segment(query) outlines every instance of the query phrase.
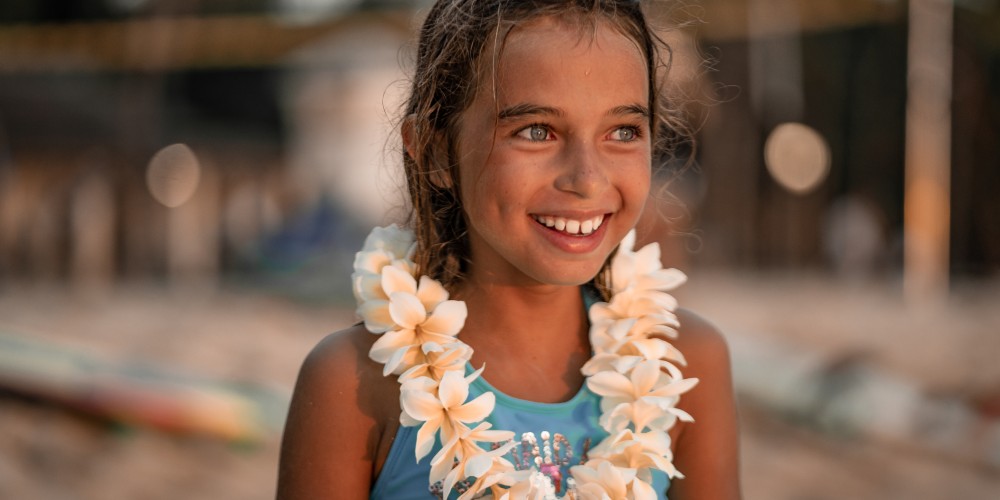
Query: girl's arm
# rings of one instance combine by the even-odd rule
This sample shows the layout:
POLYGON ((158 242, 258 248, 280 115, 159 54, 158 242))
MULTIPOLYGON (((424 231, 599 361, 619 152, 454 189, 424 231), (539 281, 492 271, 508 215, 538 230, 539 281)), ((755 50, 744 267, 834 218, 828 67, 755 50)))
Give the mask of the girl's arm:
POLYGON ((364 499, 368 497, 374 475, 376 460, 382 443, 384 406, 379 400, 396 401, 398 397, 378 397, 379 391, 388 386, 399 391, 394 381, 384 378, 376 364, 366 357, 372 336, 360 325, 327 337, 316 346, 303 363, 292 398, 282 441, 276 498, 283 500, 328 498, 347 499, 364 499))
POLYGON ((722 335, 709 323, 692 313, 681 310, 677 313, 683 328, 675 344, 685 356, 688 366, 683 368, 684 377, 697 377, 701 381, 690 391, 682 396, 679 406, 695 418, 695 422, 683 424, 675 448, 674 464, 686 477, 672 482, 668 493, 671 500, 731 500, 740 498, 738 454, 738 426, 728 349, 722 335))

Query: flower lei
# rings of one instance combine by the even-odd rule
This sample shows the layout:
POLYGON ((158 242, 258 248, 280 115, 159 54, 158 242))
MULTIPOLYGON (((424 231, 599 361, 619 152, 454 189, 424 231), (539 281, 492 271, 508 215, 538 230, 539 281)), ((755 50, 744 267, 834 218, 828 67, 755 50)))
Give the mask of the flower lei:
MULTIPOLYGON (((415 266, 412 259, 416 244, 412 233, 393 225, 373 230, 355 259, 352 280, 359 313, 369 331, 380 336, 369 351, 370 358, 384 365, 383 375, 396 374, 401 385, 401 426, 418 426, 415 454, 417 462, 430 453, 438 436, 443 448, 432 458, 428 484, 443 482, 443 498, 447 498, 457 483, 471 477, 473 484, 458 498, 465 500, 489 491, 495 499, 556 499, 552 482, 534 468, 519 471, 504 457, 515 445, 512 431, 493 430, 485 419, 494 410, 495 396, 489 391, 467 402, 469 384, 480 375, 484 367, 465 377, 464 370, 473 349, 456 338, 468 314, 464 302, 451 300, 442 284, 426 276, 414 277, 415 266), (478 443, 506 443, 488 451, 478 443)), ((655 499, 651 471, 658 468, 672 478, 684 476, 673 467, 668 430, 679 420, 691 422, 694 418, 676 406, 680 396, 696 384, 698 379, 684 379, 677 366, 686 364, 682 355, 666 338, 676 338, 679 323, 675 314, 676 300, 666 292, 682 284, 687 278, 677 270, 661 268, 658 245, 654 243, 634 252, 634 230, 626 236, 611 264, 611 302, 599 302, 590 307, 590 341, 595 354, 581 369, 590 390, 602 397, 600 424, 610 435, 590 451, 587 463, 572 467, 566 499, 655 499)))

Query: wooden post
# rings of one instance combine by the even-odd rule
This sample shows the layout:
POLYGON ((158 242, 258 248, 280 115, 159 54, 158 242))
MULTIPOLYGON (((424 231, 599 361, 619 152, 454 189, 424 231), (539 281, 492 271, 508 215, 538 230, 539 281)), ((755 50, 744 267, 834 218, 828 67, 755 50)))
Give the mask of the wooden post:
POLYGON ((905 298, 911 302, 941 301, 947 297, 949 273, 950 187, 953 4, 951 0, 910 0, 908 47, 908 90, 906 126, 904 217, 904 266, 903 285, 905 298))

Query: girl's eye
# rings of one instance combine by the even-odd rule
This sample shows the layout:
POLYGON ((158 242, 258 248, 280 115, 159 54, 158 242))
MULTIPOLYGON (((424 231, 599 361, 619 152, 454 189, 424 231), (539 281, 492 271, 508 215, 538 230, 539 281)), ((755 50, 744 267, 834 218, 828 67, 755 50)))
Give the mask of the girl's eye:
POLYGON ((622 142, 632 142, 640 137, 640 132, 638 128, 633 126, 628 126, 624 127, 621 127, 613 131, 610 139, 622 142))
POLYGON ((550 132, 545 126, 536 124, 535 125, 531 125, 520 130, 517 134, 517 136, 533 142, 540 142, 548 140, 550 137, 550 132))

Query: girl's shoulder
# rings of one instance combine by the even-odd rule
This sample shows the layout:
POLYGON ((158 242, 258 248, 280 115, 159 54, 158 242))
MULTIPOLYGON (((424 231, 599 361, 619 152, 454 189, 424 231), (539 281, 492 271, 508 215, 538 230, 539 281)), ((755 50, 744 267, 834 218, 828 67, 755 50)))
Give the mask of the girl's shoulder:
POLYGON ((706 319, 690 310, 679 308, 676 312, 681 328, 678 337, 671 341, 684 355, 688 362, 688 366, 694 369, 699 369, 699 365, 705 368, 710 368, 706 365, 716 365, 723 362, 728 370, 729 362, 729 352, 725 338, 718 328, 706 319))
POLYGON ((381 422, 384 415, 393 414, 394 419, 398 414, 398 398, 386 395, 398 395, 399 387, 394 376, 383 376, 382 365, 370 359, 368 354, 372 344, 379 338, 367 330, 363 324, 358 324, 328 335, 311 350, 303 363, 296 386, 304 385, 303 389, 312 389, 330 399, 340 400, 335 403, 340 407, 357 406, 362 413, 381 422))
POLYGON ((398 386, 394 377, 383 377, 381 366, 368 358, 368 350, 377 337, 366 330, 363 325, 356 325, 325 337, 313 348, 302 364, 291 401, 283 439, 279 477, 279 498, 315 498, 334 493, 355 492, 367 494, 373 480, 372 472, 380 469, 398 426, 399 411, 398 386))
POLYGON ((739 498, 738 463, 738 426, 729 352, 724 336, 714 325, 691 311, 680 309, 675 312, 682 326, 679 335, 670 341, 684 356, 687 365, 681 367, 685 378, 698 378, 698 384, 681 397, 677 406, 694 417, 694 422, 678 422, 679 429, 673 462, 687 477, 671 486, 671 498, 739 498), (718 478, 729 478, 722 481, 718 478))

